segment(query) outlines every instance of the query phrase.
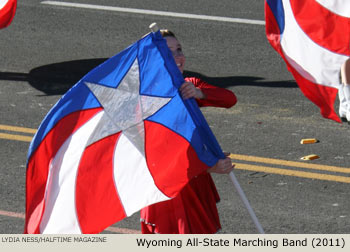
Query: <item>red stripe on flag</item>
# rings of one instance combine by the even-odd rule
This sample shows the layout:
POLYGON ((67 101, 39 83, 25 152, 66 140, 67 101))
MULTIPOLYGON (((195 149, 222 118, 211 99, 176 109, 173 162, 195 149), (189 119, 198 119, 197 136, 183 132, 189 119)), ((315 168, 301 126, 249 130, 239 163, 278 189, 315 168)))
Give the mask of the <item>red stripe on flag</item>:
POLYGON ((96 108, 83 111, 74 112, 65 117, 58 122, 45 137, 31 157, 28 162, 26 177, 26 216, 25 233, 40 233, 39 226, 44 210, 44 199, 49 169, 49 164, 65 141, 70 136, 98 112, 102 110, 102 108, 96 108))
MULTIPOLYGON (((310 81, 301 76, 298 71, 293 68, 286 59, 283 53, 280 42, 280 33, 278 25, 272 12, 267 2, 265 0, 266 36, 271 45, 280 55, 284 60, 288 69, 292 74, 303 94, 320 108, 323 117, 339 122, 342 122, 334 110, 334 102, 335 102, 338 90, 337 89, 321 85, 310 81)), ((316 12, 322 10, 324 15, 326 14, 325 9, 316 2, 307 0, 305 1, 298 1, 290 0, 291 4, 300 25, 300 22, 304 27, 303 29, 307 28, 308 31, 313 23, 315 31, 320 29, 324 32, 318 32, 318 36, 324 33, 329 27, 325 29, 320 24, 320 27, 314 22, 315 18, 309 18, 318 15, 322 15, 316 12), (310 10, 311 12, 307 12, 312 6, 313 10, 310 10), (304 6, 310 6, 307 8, 301 8, 304 6), (309 14, 313 12, 315 13, 309 14)), ((321 38, 317 38, 317 33, 311 33, 307 35, 314 36, 312 39, 323 39, 321 38)), ((324 43, 319 41, 318 44, 328 44, 328 46, 335 46, 328 41, 324 43)), ((342 18, 343 22, 342 25, 345 25, 345 19, 348 23, 348 18, 342 18)), ((327 11, 332 17, 340 17, 338 16, 327 11)), ((339 36, 334 34, 331 36, 339 36)), ((345 45, 337 45, 341 47, 345 45)), ((324 16, 321 17, 327 20, 324 16)), ((347 45, 346 49, 350 48, 347 45)))
POLYGON ((266 26, 265 24, 266 35, 268 40, 271 45, 277 52, 282 53, 280 42, 280 38, 281 39, 279 27, 274 15, 270 7, 266 1, 265 2, 265 18, 266 26))
POLYGON ((145 149, 147 164, 157 187, 168 197, 174 197, 189 180, 195 176, 209 168, 208 166, 199 159, 194 149, 186 139, 160 124, 148 121, 144 121, 145 127, 145 149))
POLYGON ((299 87, 305 96, 309 99, 316 105, 320 108, 320 112, 323 117, 342 123, 340 119, 334 110, 334 103, 337 97, 338 89, 314 83, 306 79, 299 74, 298 71, 293 68, 288 62, 283 55, 282 55, 287 65, 289 70, 293 75, 299 87))
POLYGON ((76 185, 76 201, 77 213, 82 233, 99 233, 112 224, 126 217, 124 209, 120 201, 118 194, 116 190, 114 181, 113 164, 114 152, 116 144, 121 133, 119 133, 109 136, 87 147, 82 157, 79 167, 76 185))
POLYGON ((16 12, 17 0, 9 0, 5 5, 0 11, 0 29, 4 28, 11 24, 16 12))
POLYGON ((350 55, 350 46, 349 48, 350 34, 349 27, 350 23, 350 19, 336 14, 324 7, 314 0, 290 0, 291 7, 293 11, 296 20, 301 29, 305 32, 310 39, 319 45, 333 52, 346 55, 350 55))

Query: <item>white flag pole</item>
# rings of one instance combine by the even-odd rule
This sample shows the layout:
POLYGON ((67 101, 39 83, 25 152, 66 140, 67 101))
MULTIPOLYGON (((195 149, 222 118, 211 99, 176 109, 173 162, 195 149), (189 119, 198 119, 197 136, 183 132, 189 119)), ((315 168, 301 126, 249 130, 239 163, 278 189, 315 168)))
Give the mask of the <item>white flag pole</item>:
POLYGON ((260 234, 264 234, 265 233, 255 214, 246 197, 237 179, 232 171, 229 174, 230 178, 240 197, 248 211, 257 229, 260 234))

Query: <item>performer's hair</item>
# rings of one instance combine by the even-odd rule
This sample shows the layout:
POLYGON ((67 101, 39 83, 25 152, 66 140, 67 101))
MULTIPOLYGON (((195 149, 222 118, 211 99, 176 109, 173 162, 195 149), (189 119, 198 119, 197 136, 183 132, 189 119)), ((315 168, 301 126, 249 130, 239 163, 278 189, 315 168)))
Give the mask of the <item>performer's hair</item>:
POLYGON ((176 38, 175 34, 171 31, 167 29, 161 29, 160 32, 163 37, 172 37, 176 38))

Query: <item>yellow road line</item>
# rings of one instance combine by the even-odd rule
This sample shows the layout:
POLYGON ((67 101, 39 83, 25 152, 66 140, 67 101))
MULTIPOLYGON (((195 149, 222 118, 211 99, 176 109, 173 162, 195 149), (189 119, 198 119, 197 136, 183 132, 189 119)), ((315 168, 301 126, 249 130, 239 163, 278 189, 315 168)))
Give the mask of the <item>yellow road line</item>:
POLYGON ((301 162, 289 161, 277 159, 259 157, 244 155, 234 154, 230 154, 230 159, 241 160, 251 162, 263 163, 279 165, 295 167, 311 169, 318 170, 329 171, 333 172, 350 173, 350 168, 345 168, 333 166, 305 163, 301 162))
MULTIPOLYGON (((233 161, 234 164, 236 164, 236 169, 255 171, 275 174, 307 178, 325 180, 341 182, 346 183, 350 183, 350 177, 341 176, 324 174, 309 172, 286 169, 269 167, 249 164, 237 163, 233 161)), ((315 170, 335 172, 346 173, 350 173, 350 168, 344 168, 340 167, 300 162, 291 161, 276 159, 260 157, 246 155, 236 154, 230 154, 230 158, 234 160, 240 160, 250 162, 270 164, 286 166, 304 168, 315 170)), ((0 130, 4 130, 9 131, 26 133, 35 134, 37 130, 35 129, 0 124, 0 130)), ((31 142, 32 136, 15 135, 15 134, 0 133, 0 138, 5 139, 21 141, 27 142, 31 142)))
POLYGON ((1 125, 0 123, 0 130, 2 130, 18 132, 28 133, 35 134, 37 130, 35 129, 28 128, 22 127, 13 126, 7 125, 1 125))
POLYGON ((31 142, 32 138, 31 136, 15 135, 3 133, 0 133, 0 139, 5 139, 21 141, 27 142, 31 142))
POLYGON ((332 181, 340 182, 345 183, 350 183, 350 177, 346 177, 333 175, 324 174, 308 172, 300 171, 285 169, 276 168, 261 166, 246 164, 239 163, 235 163, 235 169, 254 171, 261 172, 276 174, 283 175, 299 177, 313 179, 332 181))

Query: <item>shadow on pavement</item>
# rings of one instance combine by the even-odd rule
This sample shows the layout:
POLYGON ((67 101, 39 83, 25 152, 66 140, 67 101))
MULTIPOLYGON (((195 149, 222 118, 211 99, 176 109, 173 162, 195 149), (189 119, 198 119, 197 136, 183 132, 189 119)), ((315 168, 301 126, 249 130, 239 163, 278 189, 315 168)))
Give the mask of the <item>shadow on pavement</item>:
POLYGON ((184 71, 184 76, 187 77, 197 77, 213 85, 221 87, 226 88, 234 86, 256 86, 276 88, 296 88, 298 87, 295 81, 294 80, 284 81, 269 82, 263 81, 265 79, 261 77, 251 76, 240 76, 218 77, 209 77, 204 75, 200 73, 189 71, 184 71))
MULTIPOLYGON (((34 88, 43 92, 47 95, 61 95, 66 92, 85 75, 94 68, 108 59, 106 58, 98 58, 96 59, 87 59, 70 61, 51 64, 38 67, 33 69, 28 73, 4 72, 0 72, 0 80, 21 81, 26 81, 34 88)), ((252 76, 240 76, 218 77, 209 77, 197 72, 185 71, 184 74, 185 77, 198 77, 207 82, 213 85, 221 87, 244 86, 257 86, 277 88, 296 88, 297 84, 293 81, 263 82, 264 78, 252 76)))
POLYGON ((0 80, 22 81, 26 81, 34 88, 43 92, 47 95, 61 95, 65 93, 86 74, 100 64, 107 60, 107 58, 101 58, 97 59, 89 59, 70 61, 51 64, 38 67, 33 69, 28 73, 0 72, 0 80))

